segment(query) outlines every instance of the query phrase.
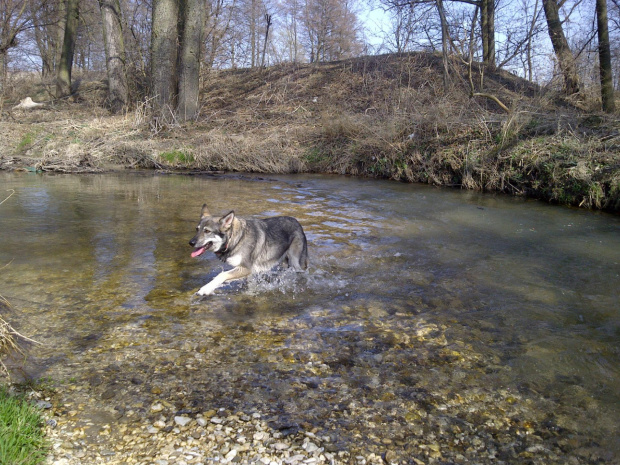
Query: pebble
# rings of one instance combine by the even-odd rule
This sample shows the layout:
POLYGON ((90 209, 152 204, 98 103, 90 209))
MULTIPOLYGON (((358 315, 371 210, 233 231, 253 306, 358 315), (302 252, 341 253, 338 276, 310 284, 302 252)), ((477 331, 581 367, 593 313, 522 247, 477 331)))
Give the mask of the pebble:
POLYGON ((304 447, 304 448, 307 452, 312 454, 320 449, 317 445, 311 442, 308 442, 304 447))
POLYGON ((161 429, 166 427, 166 423, 164 421, 160 420, 158 420, 152 425, 156 428, 161 429))
POLYGON ((164 408, 162 404, 160 403, 154 403, 156 404, 151 405, 151 412, 161 412, 164 408))
POLYGON ((174 419, 175 424, 179 426, 185 426, 191 422, 192 420, 191 418, 183 416, 175 416, 174 419))
POLYGON ((42 409, 48 409, 52 408, 52 403, 47 401, 42 400, 38 400, 35 405, 39 408, 42 409))

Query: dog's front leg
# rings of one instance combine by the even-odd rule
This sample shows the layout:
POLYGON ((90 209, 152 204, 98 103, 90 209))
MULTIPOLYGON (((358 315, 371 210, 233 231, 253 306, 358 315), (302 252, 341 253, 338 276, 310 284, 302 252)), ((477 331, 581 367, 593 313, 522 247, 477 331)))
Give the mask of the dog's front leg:
POLYGON ((250 274, 250 270, 242 266, 238 266, 228 271, 223 272, 218 275, 211 281, 200 289, 197 294, 202 296, 212 294, 216 288, 220 287, 224 282, 231 280, 239 279, 247 276, 250 274))

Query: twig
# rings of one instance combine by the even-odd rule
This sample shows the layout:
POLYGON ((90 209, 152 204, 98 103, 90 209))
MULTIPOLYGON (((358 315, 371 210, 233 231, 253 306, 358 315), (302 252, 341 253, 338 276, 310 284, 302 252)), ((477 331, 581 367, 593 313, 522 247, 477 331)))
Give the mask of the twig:
POLYGON ((15 194, 15 190, 13 189, 8 189, 6 190, 11 192, 5 199, 0 202, 0 205, 4 203, 7 200, 13 195, 15 194))

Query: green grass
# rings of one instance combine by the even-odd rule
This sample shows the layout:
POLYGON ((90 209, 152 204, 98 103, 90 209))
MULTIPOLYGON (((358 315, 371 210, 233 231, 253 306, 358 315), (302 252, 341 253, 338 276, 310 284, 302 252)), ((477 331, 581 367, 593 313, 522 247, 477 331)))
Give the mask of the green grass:
POLYGON ((23 136, 16 148, 17 151, 21 153, 21 152, 25 152, 27 149, 31 147, 35 140, 35 138, 36 134, 33 132, 29 132, 23 136))
POLYGON ((185 164, 194 162, 194 158, 193 155, 184 152, 179 150, 175 150, 168 152, 164 152, 160 154, 160 157, 168 162, 173 164, 180 163, 185 164))
POLYGON ((13 465, 32 465, 42 463, 47 455, 47 443, 44 436, 43 421, 37 409, 22 397, 9 394, 5 387, 0 386, 0 464, 13 465))

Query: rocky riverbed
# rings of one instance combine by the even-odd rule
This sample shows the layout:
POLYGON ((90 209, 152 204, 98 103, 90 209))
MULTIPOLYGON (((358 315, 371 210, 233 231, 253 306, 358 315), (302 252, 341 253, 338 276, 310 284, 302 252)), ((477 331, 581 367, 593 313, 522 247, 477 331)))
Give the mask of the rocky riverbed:
MULTIPOLYGON (((48 460, 49 464, 66 465, 87 463, 177 465, 212 463, 253 463, 265 465, 285 464, 289 465, 333 463, 349 460, 350 454, 334 445, 329 436, 319 436, 311 431, 273 431, 259 413, 248 415, 243 413, 231 414, 224 409, 207 411, 194 416, 170 414, 170 404, 165 402, 152 404, 150 412, 159 415, 152 423, 144 418, 134 418, 135 412, 128 412, 129 421, 102 425, 95 446, 87 440, 88 429, 95 425, 86 423, 80 426, 70 421, 61 425, 54 418, 47 420, 53 447, 48 460)), ((381 458, 372 453, 366 456, 355 457, 359 463, 381 463, 381 458)))
POLYGON ((394 332, 391 327, 403 316, 382 314, 382 324, 363 332, 348 325, 337 336, 348 342, 336 353, 305 343, 302 351, 296 334, 309 325, 307 320, 283 322, 280 318, 207 335, 207 345, 177 339, 165 340, 148 355, 143 352, 147 332, 144 324, 116 330, 80 354, 80 365, 69 363, 55 374, 66 381, 39 391, 39 404, 44 411, 52 447, 48 463, 58 465, 97 464, 192 464, 229 463, 252 464, 408 464, 461 463, 586 464, 615 463, 613 452, 594 443, 592 433, 582 428, 600 406, 577 386, 571 393, 576 407, 561 406, 563 400, 547 398, 526 385, 519 390, 498 387, 498 374, 510 370, 500 360, 461 343, 450 343, 446 337, 448 327, 422 321, 404 331, 394 332), (124 333, 124 344, 110 343, 124 333), (216 354, 228 353, 226 361, 216 354))

